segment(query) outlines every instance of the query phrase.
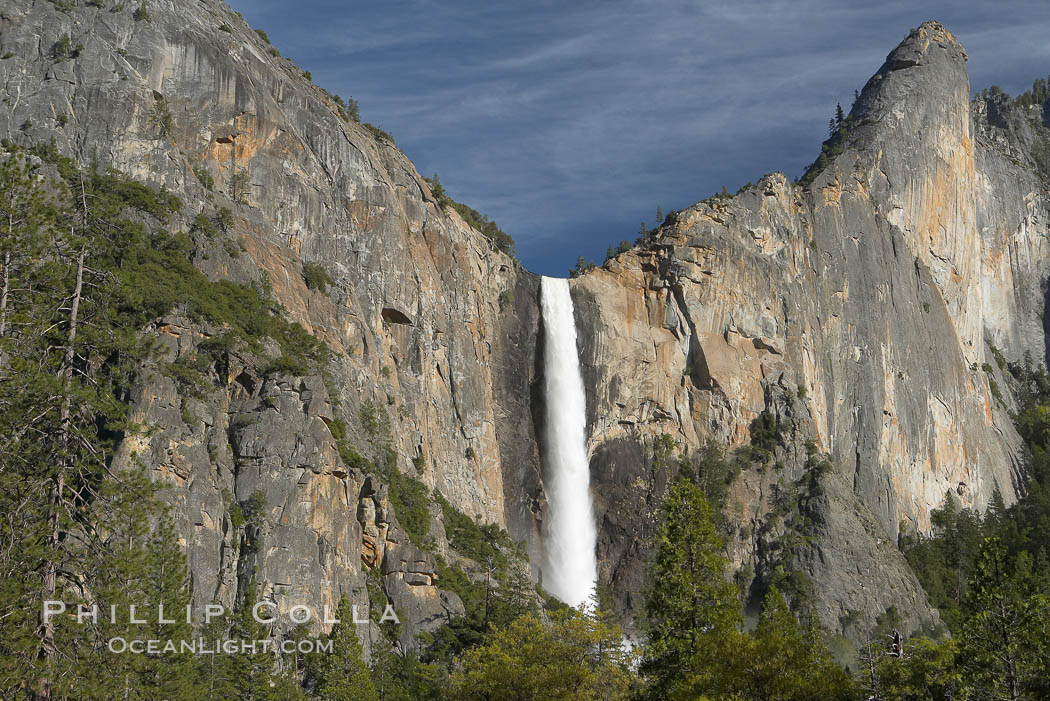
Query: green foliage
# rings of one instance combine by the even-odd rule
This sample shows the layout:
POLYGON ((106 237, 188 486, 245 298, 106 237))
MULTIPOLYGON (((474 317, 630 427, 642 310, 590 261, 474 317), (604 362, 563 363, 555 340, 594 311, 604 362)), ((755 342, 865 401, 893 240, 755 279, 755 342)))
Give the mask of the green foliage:
POLYGON ((754 447, 771 454, 779 442, 781 433, 779 417, 765 410, 751 423, 751 442, 754 447))
POLYGON ((347 98, 345 102, 340 96, 334 94, 333 98, 339 107, 340 114, 345 121, 352 121, 358 123, 361 121, 358 101, 352 97, 347 98))
POLYGON ((523 549, 512 541, 506 532, 494 525, 480 525, 456 509, 435 490, 433 498, 441 507, 446 534, 454 550, 473 561, 464 563, 473 572, 469 575, 463 565, 450 565, 441 557, 437 557, 439 586, 457 594, 465 604, 466 614, 463 618, 455 619, 428 638, 422 660, 451 671, 464 651, 481 644, 493 629, 506 626, 521 616, 538 614, 537 601, 526 566, 527 560, 523 549))
MULTIPOLYGON (((256 699, 260 701, 305 701, 306 697, 297 682, 295 660, 286 655, 258 654, 238 650, 232 654, 197 655, 195 674, 202 687, 195 698, 204 701, 225 701, 229 699, 256 699), (278 671, 278 663, 283 671, 278 671)), ((253 607, 259 598, 254 586, 249 586, 239 607, 201 628, 200 634, 210 640, 262 640, 272 636, 268 624, 259 623, 252 616, 253 607)), ((298 632, 294 631, 290 637, 294 637, 298 632)))
POLYGON ((735 630, 708 633, 701 638, 701 646, 694 655, 694 667, 682 684, 687 691, 678 698, 701 698, 803 701, 814 699, 850 701, 857 698, 857 690, 854 682, 847 671, 833 662, 818 630, 800 626, 777 589, 772 587, 766 596, 757 627, 752 633, 745 633, 735 630))
MULTIPOLYGON (((647 575, 645 634, 640 671, 645 681, 644 699, 682 698, 787 699, 854 699, 857 691, 848 672, 833 662, 814 615, 805 615, 800 626, 775 584, 768 589, 757 629, 745 633, 737 588, 726 580, 726 561, 721 554, 723 543, 712 522, 712 511, 700 488, 685 479, 676 481, 661 511, 661 524, 656 538, 657 552, 647 575)), ((704 463, 723 460, 721 453, 710 445, 704 463)))
POLYGON ((327 424, 337 444, 343 462, 349 467, 367 471, 375 470, 388 486, 388 498, 398 518, 399 523, 414 543, 422 547, 426 542, 430 531, 429 490, 420 481, 400 472, 397 466, 397 457, 389 443, 389 420, 384 410, 368 400, 363 403, 359 413, 359 418, 369 437, 381 446, 381 458, 373 465, 359 454, 349 443, 346 424, 339 418, 327 424))
POLYGON ((966 615, 962 626, 961 645, 969 678, 985 698, 1046 698, 1045 694, 1050 691, 1050 678, 1046 676, 1047 664, 1050 660, 1050 639, 1047 628, 1050 624, 1050 599, 1045 572, 1037 576, 1032 558, 1026 551, 1012 558, 1000 539, 993 537, 984 539, 979 550, 964 607, 966 615))
POLYGON ((454 549, 461 554, 479 563, 489 563, 501 568, 509 565, 508 552, 513 552, 514 544, 508 533, 496 524, 479 525, 476 521, 451 505, 440 492, 434 490, 433 497, 441 509, 446 536, 454 549))
POLYGON ((610 259, 627 252, 631 250, 632 244, 628 241, 624 240, 615 248, 611 247, 607 249, 606 260, 610 259))
POLYGON ((843 152, 850 138, 851 133, 861 126, 865 125, 868 120, 860 121, 851 114, 847 116, 841 114, 840 104, 837 108, 836 118, 832 118, 829 128, 829 138, 823 142, 820 155, 806 170, 798 182, 801 187, 808 187, 825 168, 838 156, 843 152))
POLYGON ((246 522, 257 525, 265 515, 267 509, 268 503, 264 493, 260 491, 255 491, 245 500, 241 504, 246 522))
POLYGON ((736 589, 727 579, 727 562, 721 554, 723 543, 713 524, 711 507, 700 489, 686 480, 676 480, 661 510, 660 526, 655 539, 656 553, 648 572, 646 589, 644 630, 646 639, 641 668, 652 698, 662 698, 672 695, 689 676, 696 650, 706 636, 723 634, 736 629, 742 620, 736 589))
POLYGON ((315 669, 317 694, 322 698, 334 701, 378 701, 379 697, 363 659, 363 649, 354 629, 352 609, 349 601, 344 594, 339 601, 336 616, 340 621, 334 625, 331 632, 326 638, 333 643, 333 650, 331 654, 320 655, 315 669))
POLYGON ((225 207, 220 207, 216 213, 216 222, 220 228, 224 233, 228 233, 231 231, 234 219, 232 211, 225 207))
POLYGON ((380 127, 369 123, 363 123, 363 126, 370 131, 375 139, 382 141, 386 141, 393 145, 395 144, 394 138, 380 127))
POLYGON ((727 459, 721 448, 714 441, 709 441, 692 461, 682 461, 680 469, 682 475, 698 486, 716 513, 724 512, 727 495, 730 487, 741 471, 743 461, 727 459))
POLYGON ((133 19, 136 21, 143 21, 148 22, 152 20, 152 17, 145 2, 142 2, 133 14, 133 19))
POLYGON ((192 230, 200 233, 204 235, 209 239, 214 238, 219 234, 218 230, 213 222, 204 212, 198 214, 193 223, 192 230))
MULTIPOLYGON (((126 610, 128 605, 164 603, 170 612, 183 608, 190 598, 185 563, 149 476, 131 464, 118 469, 112 458, 122 438, 142 430, 131 422, 124 398, 152 344, 137 333, 142 312, 127 303, 129 292, 121 266, 131 267, 137 241, 147 238, 145 224, 125 219, 125 210, 137 210, 135 219, 166 220, 179 203, 168 195, 128 183, 109 173, 83 173, 67 161, 52 159, 63 179, 49 178, 44 170, 31 168, 24 152, 5 143, 6 158, 0 161, 0 212, 6 225, 0 244, 0 260, 7 293, 0 312, 0 501, 0 566, 5 573, 0 586, 0 697, 25 698, 28 689, 43 690, 55 698, 107 698, 118 692, 126 698, 198 698, 186 656, 177 654, 158 659, 141 655, 109 656, 99 665, 107 639, 118 636, 157 638, 188 636, 186 624, 150 622, 139 627, 125 619, 100 619, 90 627, 72 624, 68 616, 46 622, 39 617, 44 599, 126 610)), ((54 146, 38 150, 43 157, 53 157, 54 146)))
POLYGON ((988 379, 989 385, 989 389, 994 399, 1000 404, 1002 404, 1004 400, 1000 389, 997 382, 993 378, 989 377, 988 379))
POLYGON ((298 356, 282 353, 281 355, 273 359, 262 368, 261 374, 264 376, 276 376, 280 375, 293 376, 301 376, 309 374, 309 365, 298 356))
POLYGON ((493 221, 485 215, 466 205, 455 201, 446 193, 440 181, 438 174, 434 173, 433 178, 423 178, 430 186, 433 195, 442 209, 453 208, 467 224, 484 235, 495 249, 513 257, 515 253, 515 245, 513 239, 507 234, 493 221))
POLYGON ((69 34, 64 33, 54 45, 51 51, 52 57, 58 62, 77 58, 83 49, 83 44, 78 44, 74 47, 72 40, 69 34))
POLYGON ((311 290, 315 290, 325 294, 328 285, 335 284, 327 270, 323 265, 316 263, 303 263, 303 277, 307 286, 311 290))
POLYGON ((373 402, 369 401, 363 402, 359 412, 359 419, 366 432, 374 439, 382 437, 382 435, 388 427, 385 413, 373 402))
POLYGON ((584 256, 580 256, 577 261, 575 267, 570 269, 568 273, 570 278, 575 278, 593 270, 598 266, 592 261, 588 261, 584 256))
POLYGON ((605 624, 595 617, 570 610, 554 614, 548 626, 531 615, 522 616, 489 637, 484 644, 465 653, 462 662, 453 679, 455 697, 467 700, 513 699, 558 700, 570 701, 625 700, 630 697, 633 685, 630 654, 623 644, 623 634, 618 627, 605 624))
POLYGON ((999 698, 1014 699, 1043 699, 1050 693, 1050 682, 1045 673, 1050 654, 1050 639, 1045 628, 1050 618, 1050 596, 1047 591, 1045 562, 1041 567, 1024 551, 1012 557, 999 537, 983 538, 971 560, 972 568, 962 600, 953 613, 953 623, 959 635, 937 642, 921 636, 904 642, 902 654, 890 654, 867 647, 872 670, 870 686, 876 688, 888 698, 915 699, 999 698))
POLYGON ((168 612, 182 611, 190 601, 186 563, 170 523, 170 515, 155 498, 156 492, 147 475, 138 471, 101 484, 93 524, 108 533, 110 542, 106 550, 87 557, 75 566, 90 571, 91 597, 62 598, 66 601, 97 605, 105 612, 115 605, 121 613, 114 622, 101 616, 89 636, 84 635, 85 627, 70 624, 59 629, 62 649, 72 656, 82 656, 70 675, 57 678, 56 698, 108 698, 115 689, 125 690, 128 698, 143 699, 153 698, 194 699, 201 693, 200 681, 193 675, 193 657, 183 652, 158 657, 130 654, 105 656, 105 664, 97 664, 100 648, 111 638, 172 640, 191 639, 192 628, 176 614, 173 623, 161 623, 147 615, 145 623, 132 624, 126 612, 130 604, 151 608, 162 603, 168 612))
POLYGON ((495 249, 511 256, 515 256, 515 245, 513 239, 485 215, 462 203, 453 202, 452 206, 468 224, 480 232, 488 239, 495 249))
POLYGON ((998 348, 994 346, 989 346, 990 351, 1000 371, 1006 371, 1006 359, 998 348))
POLYGON ((959 653, 958 640, 951 638, 939 643, 923 636, 906 641, 904 658, 881 653, 869 645, 865 656, 873 660, 872 669, 878 691, 882 698, 904 701, 949 701, 969 698, 973 690, 966 682, 961 669, 956 663, 959 653))
POLYGON ((267 35, 265 31, 261 29, 256 29, 255 32, 268 46, 271 42, 267 35))
POLYGON ((250 193, 250 181, 247 169, 239 168, 231 175, 230 188, 230 195, 231 199, 240 204, 247 204, 250 193))
POLYGON ((203 166, 192 169, 195 176, 204 188, 209 191, 213 191, 215 183, 214 179, 209 170, 203 166))
POLYGON ((246 520, 242 506, 238 502, 229 506, 230 521, 234 529, 239 529, 244 526, 246 520))
POLYGON ((388 496, 400 523, 412 541, 418 545, 424 544, 429 533, 429 490, 419 481, 397 471, 396 462, 388 461, 381 473, 388 485, 388 496))
POLYGON ((371 668, 373 682, 382 701, 443 701, 451 697, 450 681, 447 669, 437 664, 423 662, 417 652, 413 650, 398 654, 385 636, 373 643, 371 668))
POLYGON ((214 360, 205 355, 194 353, 188 353, 179 356, 174 362, 161 364, 161 370, 174 380, 180 395, 199 399, 203 397, 205 389, 210 386, 210 379, 209 374, 214 360))

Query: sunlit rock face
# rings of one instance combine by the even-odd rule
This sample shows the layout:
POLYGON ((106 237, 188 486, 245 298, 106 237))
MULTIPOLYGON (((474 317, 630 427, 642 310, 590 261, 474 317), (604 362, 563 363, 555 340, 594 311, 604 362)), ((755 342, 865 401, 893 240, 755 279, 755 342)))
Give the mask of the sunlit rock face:
POLYGON ((851 635, 840 619, 853 610, 869 623, 890 605, 908 609, 913 625, 930 617, 924 598, 894 545, 900 528, 924 531, 949 491, 962 505, 983 508, 997 488, 1008 502, 1015 497, 1019 441, 1007 411, 1012 403, 988 343, 1016 362, 1029 350, 1038 363, 1045 357, 1042 317, 1047 264, 1047 185, 1033 170, 1027 120, 997 127, 989 124, 984 99, 970 103, 965 53, 946 28, 927 22, 892 52, 853 105, 846 147, 804 188, 775 173, 731 198, 713 198, 675 214, 644 244, 575 282, 590 418, 590 438, 602 529, 599 551, 602 572, 633 605, 644 573, 640 554, 669 471, 631 469, 651 456, 653 439, 666 434, 694 455, 710 438, 729 447, 749 442, 751 422, 765 410, 779 416, 789 441, 776 455, 782 469, 741 475, 729 495, 730 555, 738 565, 762 569, 769 539, 777 535, 775 495, 804 475, 800 438, 830 454, 834 467, 824 494, 809 516, 812 543, 786 558, 813 580, 824 624, 851 635))
MULTIPOLYGON (((463 610, 457 598, 442 591, 433 554, 448 553, 436 508, 432 542, 412 544, 380 483, 343 462, 330 426, 345 420, 347 441, 368 458, 380 458, 389 443, 398 467, 479 520, 505 525, 538 562, 548 502, 539 449, 545 418, 538 280, 450 211, 441 211, 428 185, 393 144, 339 114, 338 105, 219 1, 149 3, 149 21, 135 21, 132 10, 9 0, 0 15, 4 96, 0 133, 21 144, 52 140, 63 154, 110 166, 179 195, 185 206, 171 228, 189 233, 197 213, 231 209, 230 233, 199 241, 194 263, 213 278, 267 282, 287 315, 329 344, 334 357, 328 378, 265 375, 276 349, 238 356, 202 399, 189 397, 153 367, 131 394, 134 417, 154 429, 122 445, 117 461, 140 461, 166 482, 199 601, 233 602, 251 580, 282 606, 332 604, 343 593, 365 606, 370 568, 406 619, 404 642, 463 610), (230 523, 230 503, 265 494, 267 515, 246 549, 230 523), (303 263, 323 264, 334 281, 325 291, 306 287, 303 263), (80 50, 75 59, 57 60, 49 51, 66 33, 80 50)), ((730 448, 750 442, 752 421, 765 411, 779 418, 783 442, 766 468, 745 470, 731 486, 726 502, 729 556, 751 591, 775 564, 787 564, 811 578, 822 621, 852 636, 893 604, 916 626, 931 618, 925 599, 894 545, 901 524, 923 531, 948 490, 964 505, 984 507, 995 488, 1014 498, 1018 442, 1009 418, 1010 390, 988 352, 992 343, 1010 360, 1045 357, 1043 316, 1047 253, 1047 185, 1030 167, 1037 138, 1023 115, 992 99, 970 103, 964 51, 945 29, 930 22, 912 33, 869 81, 853 109, 849 140, 805 188, 773 173, 733 198, 706 201, 676 213, 646 242, 571 283, 587 410, 587 439, 598 539, 599 572, 629 611, 637 608, 654 519, 676 462, 653 459, 653 441, 666 433, 691 457, 709 440, 730 448), (777 560, 768 546, 787 532, 777 504, 807 472, 807 441, 832 461, 821 494, 805 504, 806 537, 777 560)), ((218 332, 173 313, 144 330, 160 340, 158 360, 170 362, 218 332)))
MULTIPOLYGON (((79 3, 66 13, 47 3, 13 0, 2 10, 3 49, 14 56, 0 62, 5 104, 0 120, 2 135, 23 144, 51 140, 65 155, 118 168, 133 177, 175 192, 185 205, 171 227, 188 233, 197 214, 227 207, 234 213, 229 235, 200 243, 195 263, 212 277, 244 282, 266 280, 288 317, 324 340, 333 350, 328 410, 316 414, 321 378, 311 378, 305 391, 298 377, 265 381, 251 358, 194 412, 200 423, 184 423, 177 390, 162 377, 136 393, 135 411, 157 430, 126 449, 177 486, 172 499, 201 600, 231 601, 254 571, 264 597, 283 590, 282 603, 320 605, 350 592, 356 604, 367 600, 361 555, 404 544, 384 498, 367 496, 365 477, 342 465, 326 424, 338 415, 348 422, 348 440, 366 457, 379 457, 381 443, 390 443, 399 466, 472 517, 526 531, 534 520, 520 495, 537 492, 522 486, 538 474, 538 455, 529 410, 538 280, 451 213, 443 213, 409 160, 388 141, 341 117, 336 103, 288 60, 271 54, 269 46, 221 1, 149 3, 149 20, 134 20, 133 9, 79 3), (253 563, 231 562, 228 505, 259 490, 267 494, 272 522, 253 563), (334 281, 324 292, 306 287, 303 263, 323 264, 334 281), (80 49, 75 59, 59 61, 49 51, 67 33, 80 49), (372 414, 382 435, 373 436, 360 419, 364 410, 372 414), (235 424, 244 413, 258 420, 242 429, 235 424), (372 522, 367 501, 375 501, 379 522, 372 522)), ((416 620, 439 621, 442 607, 434 582, 409 561, 388 571, 380 552, 384 580, 416 620)), ((181 320, 148 330, 164 340, 167 361, 194 350, 210 331, 181 320)), ((410 619, 405 640, 420 628, 410 619)))

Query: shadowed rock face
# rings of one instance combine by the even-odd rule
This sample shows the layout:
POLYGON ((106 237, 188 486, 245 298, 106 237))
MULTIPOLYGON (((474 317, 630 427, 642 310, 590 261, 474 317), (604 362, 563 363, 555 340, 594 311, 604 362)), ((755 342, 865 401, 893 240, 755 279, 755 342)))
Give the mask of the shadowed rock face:
MULTIPOLYGON (((148 367, 133 394, 133 416, 155 430, 125 442, 117 461, 140 460, 169 483, 177 530, 188 552, 197 601, 233 602, 252 578, 278 606, 335 604, 342 592, 363 608, 370 567, 406 623, 404 642, 463 610, 457 598, 441 591, 432 552, 448 552, 435 508, 433 543, 412 544, 379 481, 342 462, 330 425, 344 419, 349 442, 371 458, 392 447, 400 469, 436 489, 467 514, 505 526, 535 554, 545 502, 537 441, 541 426, 538 280, 435 201, 427 184, 395 146, 339 115, 336 104, 219 1, 151 3, 149 21, 95 6, 60 12, 51 3, 10 0, 0 15, 5 110, 0 111, 0 135, 22 144, 54 138, 58 150, 88 163, 93 159, 178 194, 186 205, 174 228, 188 231, 196 214, 228 206, 235 220, 225 240, 200 239, 195 263, 210 276, 246 282, 266 277, 288 316, 327 342, 335 353, 329 379, 268 376, 261 370, 276 351, 235 355, 202 400, 184 395, 171 379, 148 367), (239 531, 231 522, 231 503, 263 493, 265 512, 239 531), (334 281, 324 293, 306 287, 303 263, 322 264, 334 281), (57 60, 49 52, 65 33, 81 48, 75 59, 57 60)), ((950 489, 964 504, 983 507, 995 487, 1013 499, 1018 440, 981 367, 990 341, 1012 359, 1045 353, 1043 325, 1047 228, 1046 186, 1028 167, 1033 139, 1022 119, 980 101, 971 108, 964 52, 944 28, 928 22, 893 51, 853 108, 847 146, 809 186, 801 189, 774 173, 732 199, 709 200, 677 213, 647 242, 572 283, 585 384, 602 569, 626 607, 637 607, 649 533, 675 466, 651 460, 653 438, 669 433, 691 455, 710 438, 727 447, 749 442, 751 422, 764 410, 780 417, 783 439, 774 456, 781 467, 746 470, 726 500, 732 561, 765 577, 780 563, 810 576, 823 622, 856 636, 891 604, 917 624, 931 618, 924 596, 893 544, 902 520, 921 530, 950 489), (788 528, 778 510, 786 488, 807 477, 807 439, 832 457, 833 471, 797 511, 805 517, 806 545, 772 554, 788 528)), ((169 362, 219 332, 173 314, 150 327, 169 362)))

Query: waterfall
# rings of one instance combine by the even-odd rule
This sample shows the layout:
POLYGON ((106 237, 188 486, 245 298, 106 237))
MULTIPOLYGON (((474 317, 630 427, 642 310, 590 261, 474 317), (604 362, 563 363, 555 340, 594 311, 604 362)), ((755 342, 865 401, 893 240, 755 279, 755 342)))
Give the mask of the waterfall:
POLYGON ((544 330, 544 389, 545 405, 544 482, 548 505, 543 531, 543 561, 541 569, 544 589, 573 607, 587 602, 597 578, 596 533, 589 482, 589 464, 585 442, 586 413, 584 388, 576 345, 576 331, 568 280, 543 277, 541 283, 541 301, 544 330))

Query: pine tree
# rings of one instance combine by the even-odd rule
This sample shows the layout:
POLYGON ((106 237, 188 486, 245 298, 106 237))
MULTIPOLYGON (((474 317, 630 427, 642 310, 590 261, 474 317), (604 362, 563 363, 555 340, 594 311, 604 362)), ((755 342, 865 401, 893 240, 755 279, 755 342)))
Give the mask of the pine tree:
MULTIPOLYGON (((16 689, 30 689, 37 698, 122 696, 126 698, 192 698, 185 658, 174 656, 156 661, 129 654, 108 665, 98 664, 108 639, 128 629, 106 621, 76 623, 72 615, 44 616, 44 600, 98 606, 168 602, 171 611, 188 597, 184 566, 170 530, 155 528, 162 517, 148 478, 133 469, 114 475, 109 464, 118 438, 138 429, 127 422, 127 407, 116 398, 147 347, 145 340, 122 329, 113 302, 125 292, 113 270, 128 252, 127 240, 143 229, 121 217, 126 198, 152 190, 116 184, 114 176, 81 171, 47 153, 63 177, 50 183, 29 168, 22 152, 10 149, 0 171, 0 255, 0 441, 0 508, 6 516, 0 528, 0 565, 4 574, 0 592, 0 617, 4 621, 0 645, 0 696, 13 697, 16 689)), ((158 635, 181 632, 162 627, 139 631, 158 635)))
MULTIPOLYGON (((3 230, 0 240, 0 340, 8 335, 8 311, 12 297, 27 294, 27 290, 18 286, 19 282, 25 282, 27 269, 43 249, 47 236, 40 231, 52 218, 54 206, 50 198, 36 182, 24 159, 12 155, 0 163, 0 226, 3 230)), ((6 351, 0 345, 0 364, 6 351)))
MULTIPOLYGON (((175 646, 193 638, 192 625, 186 622, 185 611, 190 600, 185 557, 177 544, 168 513, 154 497, 155 488, 146 475, 139 472, 125 472, 120 475, 120 482, 107 482, 100 487, 106 510, 97 517, 97 527, 108 535, 109 547, 102 551, 83 553, 95 575, 92 579, 91 598, 82 602, 86 606, 98 606, 98 622, 85 629, 72 631, 83 643, 88 631, 95 637, 90 641, 94 650, 105 649, 111 639, 171 641, 175 646), (146 623, 130 623, 130 608, 133 604, 137 609, 136 616, 146 623), (107 618, 112 606, 119 613, 115 623, 107 618)), ((91 698, 103 698, 112 694, 122 699, 199 699, 200 695, 191 655, 177 650, 159 655, 117 654, 107 657, 107 664, 99 665, 97 654, 86 654, 65 686, 64 693, 91 698)))
POLYGON ((656 554, 650 570, 645 598, 644 644, 641 668, 651 698, 665 698, 690 674, 696 650, 705 646, 711 639, 734 632, 742 620, 735 587, 726 579, 727 560, 720 554, 724 543, 713 525, 711 508, 700 489, 682 478, 674 483, 661 509, 661 525, 656 538, 656 554))
POLYGON ((816 699, 850 701, 856 697, 856 688, 849 673, 831 660, 820 635, 799 624, 776 587, 771 587, 764 601, 758 625, 752 634, 733 629, 727 629, 705 636, 701 647, 696 650, 682 686, 686 691, 679 695, 683 698, 724 698, 793 701, 816 699))
POLYGON ((1012 561, 999 538, 989 538, 982 544, 965 604, 966 619, 963 628, 961 657, 981 697, 1016 699, 1037 697, 1029 693, 1034 688, 1045 688, 1047 665, 1050 661, 1050 641, 1046 634, 1050 599, 1033 591, 1034 579, 1032 558, 1024 551, 1012 561))
POLYGON ((844 123, 846 118, 842 107, 840 102, 836 105, 835 120, 836 126, 840 126, 844 123))
POLYGON ((440 206, 445 207, 447 196, 440 181, 439 174, 435 172, 429 182, 432 194, 440 206))
POLYGON ((323 655, 317 666, 317 692, 322 698, 334 701, 378 701, 378 696, 367 667, 363 660, 363 649, 354 629, 353 612, 349 599, 344 594, 338 604, 336 617, 340 620, 333 627, 327 638, 334 645, 331 654, 323 655))
POLYGON ((618 628, 603 625, 593 616, 569 609, 552 612, 550 625, 546 625, 530 614, 521 617, 489 636, 482 645, 466 652, 453 678, 455 697, 467 700, 513 699, 581 701, 625 701, 633 691, 634 680, 630 670, 630 659, 622 644, 622 633, 618 628))
POLYGON ((959 650, 957 638, 949 638, 939 643, 924 637, 917 637, 907 641, 905 645, 906 654, 902 657, 895 657, 878 650, 873 642, 871 646, 873 659, 872 666, 874 682, 869 693, 877 699, 894 699, 911 700, 932 699, 936 701, 947 701, 971 698, 972 689, 964 677, 957 662, 959 650))
POLYGON ((32 359, 39 354, 44 312, 52 313, 36 290, 37 282, 46 282, 39 252, 49 249, 60 217, 22 155, 10 152, 0 166, 0 252, 3 268, 0 289, 0 511, 5 517, 0 520, 0 616, 4 636, 0 636, 0 696, 12 695, 11 689, 30 687, 40 678, 37 654, 41 647, 37 618, 41 610, 40 567, 58 556, 48 539, 47 476, 43 469, 54 458, 50 440, 36 440, 37 416, 53 417, 54 378, 49 369, 42 369, 32 359))

